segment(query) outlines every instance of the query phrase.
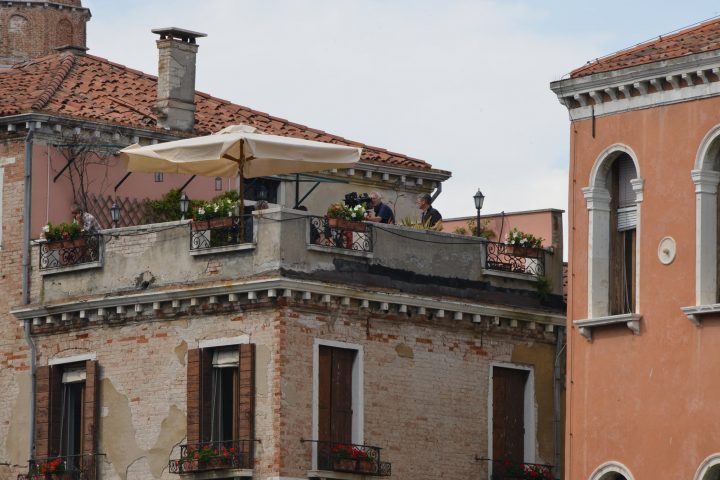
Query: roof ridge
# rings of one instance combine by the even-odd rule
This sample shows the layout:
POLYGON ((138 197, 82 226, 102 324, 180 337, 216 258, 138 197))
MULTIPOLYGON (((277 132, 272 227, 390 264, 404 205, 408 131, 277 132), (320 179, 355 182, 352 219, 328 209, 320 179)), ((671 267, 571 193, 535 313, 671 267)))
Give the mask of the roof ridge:
POLYGON ((571 71, 569 76, 573 77, 592 67, 596 66, 604 61, 617 56, 627 54, 647 48, 658 42, 670 39, 699 30, 711 24, 720 22, 720 16, 715 16, 710 18, 669 32, 638 43, 634 45, 602 56, 588 62, 584 65, 571 71))
POLYGON ((31 106, 31 110, 39 110, 46 106, 49 101, 58 90, 74 65, 76 58, 74 54, 69 53, 62 59, 55 75, 51 80, 43 92, 31 106))

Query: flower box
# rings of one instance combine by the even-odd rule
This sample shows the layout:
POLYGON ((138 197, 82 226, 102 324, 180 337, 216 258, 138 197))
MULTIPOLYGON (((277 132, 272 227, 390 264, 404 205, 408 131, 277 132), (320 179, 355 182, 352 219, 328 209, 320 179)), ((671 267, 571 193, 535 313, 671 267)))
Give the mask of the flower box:
POLYGON ((352 472, 356 471, 356 460, 350 459, 333 459, 333 470, 338 471, 352 472))
POLYGON ((195 231, 209 230, 215 228, 225 228, 233 226, 233 217, 218 217, 206 220, 194 220, 191 225, 192 230, 195 231))
POLYGON ((367 232, 367 224, 359 221, 349 220, 337 218, 328 218, 328 225, 333 228, 350 231, 359 232, 367 232))
POLYGON ((376 462, 369 460, 363 461, 357 461, 357 469, 359 472, 372 474, 376 473, 377 469, 376 462))
POLYGON ((541 253, 541 248, 533 247, 529 247, 513 245, 508 245, 508 252, 513 255, 517 257, 530 257, 532 258, 539 257, 541 253))

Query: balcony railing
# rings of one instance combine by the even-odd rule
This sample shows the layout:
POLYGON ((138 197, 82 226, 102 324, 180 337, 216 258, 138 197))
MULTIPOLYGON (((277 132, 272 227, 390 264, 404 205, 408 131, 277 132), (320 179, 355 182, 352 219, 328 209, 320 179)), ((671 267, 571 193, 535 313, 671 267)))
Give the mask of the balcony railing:
POLYGON ((196 220, 191 223, 190 251, 232 246, 253 242, 253 219, 252 215, 246 215, 243 217, 238 216, 213 218, 209 220, 196 220))
POLYGON ((508 459, 500 460, 496 460, 488 458, 476 458, 477 461, 492 462, 492 480, 557 480, 553 473, 553 468, 551 465, 532 463, 525 463, 512 461, 508 459))
POLYGON ((238 469, 253 469, 253 452, 255 440, 232 440, 234 441, 209 442, 181 445, 180 458, 169 461, 169 473, 180 474, 217 470, 238 469))
POLYGON ((28 473, 18 475, 18 480, 96 480, 96 468, 95 455, 85 454, 87 455, 77 455, 39 458, 29 461, 28 473))
POLYGON ((310 232, 310 244, 314 245, 331 247, 363 252, 373 252, 372 226, 364 222, 346 220, 323 217, 308 216, 310 232))
POLYGON ((391 476, 391 463, 381 461, 381 448, 372 446, 331 442, 325 441, 310 441, 317 444, 317 469, 321 470, 377 476, 391 476))
POLYGON ((536 248, 522 247, 493 242, 487 242, 487 258, 486 265, 487 269, 538 276, 545 276, 545 255, 547 251, 541 248, 536 248))
POLYGON ((40 246, 40 262, 39 266, 40 270, 44 270, 63 267, 69 267, 84 264, 98 262, 100 258, 102 242, 102 235, 84 235, 74 239, 42 242, 40 246))

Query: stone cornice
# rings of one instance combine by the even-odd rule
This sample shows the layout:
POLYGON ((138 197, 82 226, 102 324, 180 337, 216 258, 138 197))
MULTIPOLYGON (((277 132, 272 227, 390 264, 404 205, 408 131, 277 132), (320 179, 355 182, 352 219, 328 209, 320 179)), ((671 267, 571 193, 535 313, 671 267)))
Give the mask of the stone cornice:
POLYGON ((598 187, 585 187, 581 189, 586 201, 587 210, 593 210, 610 211, 610 205, 611 197, 608 190, 606 188, 598 187))
POLYGON ((695 189, 696 193, 703 193, 716 194, 718 190, 718 186, 720 183, 720 172, 705 170, 692 170, 691 173, 692 180, 695 185, 695 189))
POLYGON ((551 88, 561 103, 567 107, 573 120, 656 106, 681 102, 720 95, 720 50, 716 50, 638 66, 576 78, 562 80, 551 83, 551 88))
POLYGON ((106 296, 59 303, 16 307, 10 311, 20 321, 32 320, 34 325, 71 323, 76 321, 87 322, 101 322, 113 316, 116 321, 141 315, 145 318, 152 318, 162 311, 164 318, 172 318, 172 313, 208 304, 234 304, 240 307, 255 303, 262 299, 267 300, 280 297, 304 301, 310 304, 326 306, 333 304, 348 307, 354 306, 382 313, 416 313, 422 315, 432 313, 438 318, 466 319, 479 324, 482 316, 492 317, 498 325, 501 318, 510 320, 512 326, 517 326, 519 322, 546 325, 546 331, 552 331, 554 326, 565 326, 565 315, 517 308, 447 300, 399 293, 374 292, 343 285, 303 281, 284 278, 271 278, 229 284, 153 292, 147 290, 132 294, 119 296, 106 296))

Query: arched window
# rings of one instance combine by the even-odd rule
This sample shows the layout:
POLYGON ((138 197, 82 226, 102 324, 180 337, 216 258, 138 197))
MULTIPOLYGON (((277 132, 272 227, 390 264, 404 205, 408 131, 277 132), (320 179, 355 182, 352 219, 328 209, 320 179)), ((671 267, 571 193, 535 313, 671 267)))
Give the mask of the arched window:
POLYGON ((713 454, 704 460, 698 469, 694 477, 693 476, 694 480, 720 480, 720 454, 713 454))
POLYGON ((617 462, 608 462, 596 468, 588 480, 634 480, 627 467, 617 462))
POLYGON ((73 37, 73 29, 72 25, 69 20, 65 19, 61 19, 58 23, 57 29, 56 42, 56 46, 70 45, 74 44, 73 37))
POLYGON ((8 24, 8 38, 10 55, 24 57, 29 53, 28 48, 30 41, 30 23, 26 18, 20 15, 14 15, 10 17, 8 24))
POLYGON ((635 333, 639 333, 639 301, 638 244, 640 229, 640 205, 642 201, 643 181, 640 177, 636 157, 629 147, 622 145, 613 145, 604 151, 598 158, 593 167, 589 186, 583 189, 588 211, 588 319, 574 321, 580 328, 581 334, 591 340, 591 328, 612 323, 625 323, 635 333))

